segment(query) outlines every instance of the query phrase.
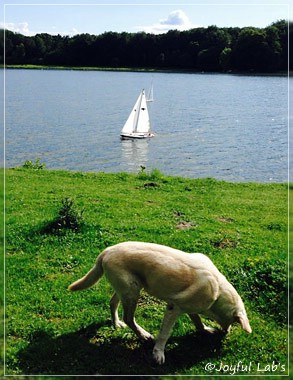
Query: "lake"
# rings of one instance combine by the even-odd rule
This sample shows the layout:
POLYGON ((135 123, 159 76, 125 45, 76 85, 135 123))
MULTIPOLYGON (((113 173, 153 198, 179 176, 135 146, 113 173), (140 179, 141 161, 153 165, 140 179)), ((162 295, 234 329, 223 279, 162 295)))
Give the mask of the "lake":
POLYGON ((122 72, 58 70, 19 70, 5 69, 5 167, 21 166, 26 161, 39 159, 49 169, 61 169, 98 172, 139 172, 143 165, 149 172, 155 167, 165 174, 194 178, 207 177, 230 181, 286 182, 288 178, 288 78, 275 76, 246 76, 226 74, 209 74, 122 72), (142 88, 148 89, 153 82, 155 102, 150 104, 150 114, 155 137, 147 140, 131 141, 120 141, 120 132, 142 88))

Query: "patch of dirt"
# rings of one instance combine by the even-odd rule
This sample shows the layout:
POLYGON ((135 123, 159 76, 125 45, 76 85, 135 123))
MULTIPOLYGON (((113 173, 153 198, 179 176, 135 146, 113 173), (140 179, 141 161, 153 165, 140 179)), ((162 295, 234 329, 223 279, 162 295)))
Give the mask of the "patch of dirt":
POLYGON ((225 223, 233 223, 235 220, 232 218, 221 216, 216 219, 219 221, 225 223))
POLYGON ((181 230, 188 229, 195 227, 196 225, 195 223, 187 221, 180 221, 176 226, 176 228, 181 230))
POLYGON ((237 243, 239 242, 228 239, 222 239, 224 240, 216 241, 212 243, 215 247, 223 249, 228 248, 234 248, 239 244, 237 243))
POLYGON ((154 182, 148 182, 150 183, 146 183, 144 184, 144 188, 148 189, 151 188, 159 188, 160 186, 160 185, 154 182))

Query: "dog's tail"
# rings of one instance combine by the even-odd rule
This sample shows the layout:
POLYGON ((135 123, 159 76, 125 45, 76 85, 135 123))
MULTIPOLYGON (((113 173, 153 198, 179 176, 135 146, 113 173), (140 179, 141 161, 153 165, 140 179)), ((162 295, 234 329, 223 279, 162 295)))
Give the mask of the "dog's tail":
POLYGON ((95 266, 83 277, 69 285, 68 289, 71 291, 83 290, 88 288, 95 284, 95 283, 99 281, 103 274, 103 266, 102 268, 103 253, 101 253, 98 257, 95 266))

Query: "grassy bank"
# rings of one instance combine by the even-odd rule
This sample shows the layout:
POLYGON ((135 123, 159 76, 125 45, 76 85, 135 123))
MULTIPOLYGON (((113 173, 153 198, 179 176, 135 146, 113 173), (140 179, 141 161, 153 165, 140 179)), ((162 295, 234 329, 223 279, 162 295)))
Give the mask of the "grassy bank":
MULTIPOLYGON (((84 173, 23 169, 11 169, 6 171, 6 307, 7 320, 6 341, 6 374, 57 375, 129 374, 160 375, 216 375, 233 373, 228 367, 242 363, 236 375, 278 375, 288 373, 287 352, 287 184, 230 183, 208 179, 187 179, 165 176, 156 170, 151 173, 126 174, 84 173), (225 339, 218 336, 208 340, 197 334, 186 316, 182 316, 176 324, 166 350, 166 365, 156 366, 151 360, 151 347, 143 347, 129 329, 113 330, 110 324, 109 301, 112 291, 106 280, 102 279, 98 286, 83 292, 69 293, 66 286, 89 270, 99 252, 108 246, 126 240, 150 241, 171 246, 189 252, 202 252, 208 255, 235 286, 244 300, 253 331, 251 335, 245 333, 236 325, 225 339)), ((143 293, 136 315, 138 322, 154 334, 158 332, 164 309, 164 304, 143 293)))
MULTIPOLYGON (((139 67, 103 67, 81 66, 68 66, 44 65, 26 64, 20 65, 16 64, 12 65, 5 65, 5 68, 9 69, 48 70, 66 70, 89 71, 107 71, 130 72, 149 72, 172 73, 205 73, 201 70, 184 69, 174 68, 161 68, 139 67)), ((240 71, 233 70, 234 71, 221 71, 215 72, 221 74, 233 74, 246 75, 269 76, 289 76, 287 71, 262 72, 240 71)), ((4 65, 0 65, 0 68, 4 68, 4 65)), ((209 74, 209 71, 205 72, 209 74)))
MULTIPOLYGON (((81 66, 58 66, 54 65, 50 66, 46 65, 22 64, 24 65, 7 65, 4 67, 11 69, 29 69, 50 70, 70 70, 91 71, 117 71, 126 72, 130 71, 145 72, 150 72, 159 71, 153 68, 136 68, 120 67, 114 68, 116 67, 103 67, 81 66)), ((167 69, 166 69, 166 71, 172 71, 167 69)), ((160 70, 163 71, 165 70, 160 70)))

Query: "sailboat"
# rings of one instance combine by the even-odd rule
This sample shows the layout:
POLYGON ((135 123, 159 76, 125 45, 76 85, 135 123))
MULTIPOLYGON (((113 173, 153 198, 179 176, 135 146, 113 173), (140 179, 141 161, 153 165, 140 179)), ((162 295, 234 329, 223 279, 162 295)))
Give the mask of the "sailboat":
POLYGON ((155 135, 151 131, 151 127, 148 109, 147 102, 153 101, 153 89, 151 88, 148 99, 146 96, 144 88, 139 95, 131 112, 121 131, 120 135, 122 139, 140 139, 153 137, 155 135))

